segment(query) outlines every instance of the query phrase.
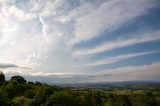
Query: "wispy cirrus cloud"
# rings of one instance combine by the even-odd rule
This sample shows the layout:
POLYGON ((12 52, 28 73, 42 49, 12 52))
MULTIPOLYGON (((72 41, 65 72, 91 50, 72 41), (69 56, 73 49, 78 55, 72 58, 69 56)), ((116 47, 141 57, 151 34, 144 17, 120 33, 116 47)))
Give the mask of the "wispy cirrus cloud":
POLYGON ((135 19, 136 17, 141 16, 147 13, 149 9, 158 6, 156 2, 157 1, 145 0, 140 0, 142 1, 136 0, 132 1, 128 0, 121 0, 115 1, 109 0, 111 1, 106 1, 100 5, 97 6, 96 3, 94 5, 91 1, 91 3, 87 3, 76 8, 70 12, 68 16, 64 17, 63 21, 64 20, 74 20, 75 22, 75 36, 71 41, 71 43, 79 43, 82 41, 86 41, 101 35, 105 30, 110 31, 114 31, 114 30, 135 19))
POLYGON ((111 41, 106 42, 102 44, 92 48, 90 48, 79 50, 76 51, 76 49, 73 53, 73 56, 78 58, 81 57, 90 55, 94 55, 99 53, 109 51, 114 49, 126 47, 134 45, 141 43, 148 42, 156 40, 159 40, 160 38, 160 31, 153 31, 147 32, 149 31, 143 31, 145 32, 135 33, 130 35, 131 37, 127 39, 126 38, 122 38, 111 41))
POLYGON ((160 53, 160 51, 150 51, 148 52, 144 52, 134 53, 124 54, 116 56, 106 57, 105 58, 94 61, 90 61, 90 62, 77 65, 73 65, 73 67, 86 67, 99 66, 108 64, 112 64, 118 62, 128 59, 133 58, 139 56, 147 55, 156 53, 160 53))

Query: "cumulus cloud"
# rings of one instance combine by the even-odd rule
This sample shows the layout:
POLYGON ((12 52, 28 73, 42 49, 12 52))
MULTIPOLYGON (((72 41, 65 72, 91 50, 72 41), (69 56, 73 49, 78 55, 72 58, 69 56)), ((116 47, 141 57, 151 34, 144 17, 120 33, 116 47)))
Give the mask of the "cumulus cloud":
POLYGON ((42 10, 41 2, 27 1, 14 1, 16 2, 8 1, 3 1, 1 2, 0 21, 0 48, 1 50, 0 55, 1 61, 7 61, 11 63, 26 67, 38 67, 39 65, 40 64, 36 61, 41 58, 45 59, 46 55, 44 54, 47 52, 49 45, 52 45, 52 42, 49 42, 50 37, 46 36, 43 36, 42 27, 43 27, 40 20, 39 19, 40 10, 42 10))
POLYGON ((35 18, 36 18, 36 14, 30 13, 26 13, 20 9, 19 9, 14 5, 15 6, 11 6, 6 9, 1 9, 1 14, 5 17, 10 17, 15 18, 21 21, 24 21, 29 20, 35 18))

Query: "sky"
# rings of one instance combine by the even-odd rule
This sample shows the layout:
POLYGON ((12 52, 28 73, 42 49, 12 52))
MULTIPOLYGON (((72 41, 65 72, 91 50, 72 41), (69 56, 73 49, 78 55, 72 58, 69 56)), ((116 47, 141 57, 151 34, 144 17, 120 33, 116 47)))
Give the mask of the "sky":
POLYGON ((50 83, 71 83, 94 82, 131 81, 160 81, 160 0, 0 0, 0 70, 5 74, 8 79, 14 75, 20 75, 31 81, 38 81, 50 83))

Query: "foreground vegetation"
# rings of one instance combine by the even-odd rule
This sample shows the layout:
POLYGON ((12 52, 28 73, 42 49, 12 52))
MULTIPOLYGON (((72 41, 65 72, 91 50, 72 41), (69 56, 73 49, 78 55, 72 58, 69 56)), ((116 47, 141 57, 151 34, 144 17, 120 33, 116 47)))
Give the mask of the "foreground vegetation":
POLYGON ((142 89, 144 87, 141 87, 137 89, 130 89, 132 90, 126 89, 119 89, 114 90, 110 89, 78 89, 72 88, 60 87, 39 83, 41 82, 34 82, 36 83, 31 82, 27 82, 23 77, 17 76, 13 76, 10 81, 1 82, 4 80, 0 79, 1 83, 0 86, 0 106, 160 106, 160 91, 159 87, 152 88, 142 89))

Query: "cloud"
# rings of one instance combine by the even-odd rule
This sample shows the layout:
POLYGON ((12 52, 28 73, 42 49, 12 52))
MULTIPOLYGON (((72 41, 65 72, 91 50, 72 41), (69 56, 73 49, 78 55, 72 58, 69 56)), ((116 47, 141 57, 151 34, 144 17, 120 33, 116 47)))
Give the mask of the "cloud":
POLYGON ((70 12, 68 16, 64 17, 63 20, 74 20, 75 24, 75 36, 71 41, 71 43, 76 44, 74 43, 79 43, 82 41, 86 41, 101 35, 105 30, 110 31, 112 31, 120 27, 136 18, 136 17, 141 16, 147 13, 149 9, 156 6, 156 2, 148 0, 140 0, 142 1, 136 0, 132 1, 128 0, 120 0, 116 1, 110 0, 111 1, 107 1, 97 6, 95 2, 84 3, 84 4, 76 8, 70 12))
POLYGON ((36 71, 30 68, 24 67, 20 67, 15 65, 9 64, 5 64, 7 65, 0 65, 0 68, 3 68, 3 72, 7 75, 19 75, 33 77, 51 77, 62 78, 73 77, 80 76, 78 77, 83 76, 90 76, 93 74, 85 73, 77 73, 71 72, 73 73, 68 73, 52 72, 48 72, 36 71))
POLYGON ((1 14, 5 17, 11 17, 19 20, 22 21, 30 20, 36 18, 36 14, 31 13, 27 13, 23 11, 20 9, 19 9, 14 5, 12 6, 11 6, 6 9, 1 9, 1 14))
POLYGON ((37 4, 38 6, 38 2, 24 1, 14 1, 16 2, 8 1, 3 1, 1 5, 0 18, 0 48, 1 50, 0 55, 1 61, 3 61, 8 62, 13 64, 17 64, 24 67, 38 67, 39 65, 40 64, 36 61, 41 58, 43 58, 44 59, 46 55, 45 54, 48 49, 48 46, 52 44, 51 42, 48 42, 48 38, 47 36, 43 36, 43 32, 42 34, 41 29, 42 28, 41 23, 38 17, 39 13, 40 12, 37 10, 41 10, 41 5, 40 7, 36 7, 37 4))
MULTIPOLYGON (((72 78, 73 82, 77 78, 78 80, 91 79, 97 75, 90 73, 92 74, 87 73, 87 68, 79 67, 78 68, 72 67, 73 63, 77 64, 82 61, 74 58, 81 58, 84 63, 92 61, 80 57, 84 57, 90 55, 94 55, 102 52, 107 51, 118 48, 130 46, 136 44, 154 40, 159 39, 159 32, 139 33, 143 36, 131 35, 128 36, 132 36, 126 39, 120 37, 116 40, 99 45, 93 48, 79 49, 73 50, 73 45, 79 43, 83 43, 83 41, 87 41, 99 36, 105 31, 113 31, 121 27, 131 21, 145 14, 147 14, 150 9, 157 6, 156 1, 146 0, 136 0, 132 1, 128 0, 120 0, 116 1, 110 0, 103 0, 99 1, 95 0, 91 1, 77 0, 76 1, 70 0, 14 0, 0 0, 0 61, 7 64, 1 64, 0 66, 4 71, 8 75, 15 74, 19 74, 31 76, 35 77, 42 76, 51 78, 56 76, 59 77, 72 78)), ((120 61, 125 58, 129 58, 133 56, 132 54, 127 57, 123 55, 118 57, 112 58, 108 61, 113 62, 120 61)), ((96 61, 94 63, 88 63, 88 66, 95 66, 99 64, 106 64, 107 59, 96 61)), ((135 55, 143 55, 142 54, 133 54, 135 55)))
POLYGON ((0 64, 0 69, 7 68, 16 68, 19 67, 14 64, 1 63, 0 64))
MULTIPOLYGON (((1 20, 1 24, 0 26, 1 30, 0 45, 1 52, 0 55, 1 61, 13 61, 10 63, 17 64, 24 64, 28 65, 31 64, 26 62, 30 62, 27 59, 28 56, 33 54, 37 54, 38 55, 43 53, 41 52, 44 52, 46 44, 46 40, 45 37, 43 37, 41 32, 38 31, 40 26, 38 25, 40 24, 39 21, 35 20, 30 20, 23 22, 17 20, 11 19, 10 19, 6 17, 1 20)), ((37 58, 33 56, 34 57, 30 59, 37 59, 37 58)))
POLYGON ((53 71, 64 71, 67 66, 66 61, 72 61, 71 51, 71 47, 68 43, 71 38, 73 35, 73 24, 71 23, 64 23, 57 20, 58 17, 63 14, 64 16, 68 10, 63 10, 64 5, 69 5, 64 9, 70 8, 73 6, 67 4, 69 3, 63 0, 51 0, 43 1, 39 0, 39 1, 30 0, 24 1, 15 0, 13 1, 1 1, 0 8, 0 51, 1 49, 0 55, 1 61, 10 62, 8 63, 16 64, 23 67, 30 67, 36 69, 34 70, 53 71), (63 65, 64 67, 61 66, 63 65))
POLYGON ((160 38, 160 31, 153 31, 147 32, 149 31, 142 31, 144 32, 136 33, 129 35, 130 36, 134 36, 127 39, 125 38, 120 38, 115 40, 106 42, 93 48, 84 49, 75 51, 74 50, 73 55, 76 59, 77 58, 89 55, 93 55, 103 52, 109 51, 114 49, 126 47, 141 43, 148 42, 156 40, 159 40, 160 38))
POLYGON ((14 70, 5 69, 3 70, 4 74, 11 75, 22 75, 31 79, 34 79, 38 77, 43 79, 43 82, 52 83, 54 82, 59 83, 71 83, 88 82, 99 82, 99 81, 103 82, 120 81, 158 81, 160 80, 159 75, 160 77, 160 63, 158 62, 153 62, 155 63, 142 65, 136 66, 125 66, 117 68, 109 69, 96 72, 92 73, 53 73, 55 72, 49 73, 39 71, 35 71, 26 69, 17 69, 13 71, 14 70))
MULTIPOLYGON (((79 1, 77 6, 72 5, 71 1, 67 2, 63 0, 59 0, 35 1, 13 1, 1 1, 0 22, 0 42, 0 50, 1 48, 0 56, 1 60, 6 61, 11 61, 11 63, 17 64, 21 66, 30 67, 40 69, 49 70, 43 67, 51 67, 50 71, 53 70, 65 70, 65 68, 62 69, 62 65, 66 67, 66 61, 71 63, 75 61, 72 56, 72 43, 68 42, 77 42, 90 39, 96 36, 99 36, 99 32, 100 33, 107 29, 111 29, 115 26, 120 25, 128 21, 133 19, 138 16, 145 14, 149 8, 155 6, 154 2, 146 1, 139 1, 137 4, 137 1, 108 1, 96 2, 98 1, 85 2, 79 1), (60 68, 54 69, 53 64, 60 68), (123 11, 126 9, 126 12, 123 11)), ((88 55, 80 51, 74 51, 73 56, 88 55)), ((104 50, 87 50, 89 54, 96 53, 103 51, 104 50)))
POLYGON ((127 66, 111 69, 101 71, 97 72, 96 71, 96 75, 104 76, 105 75, 112 75, 108 77, 100 77, 94 80, 97 81, 136 81, 141 80, 150 81, 148 80, 158 81, 160 80, 159 75, 160 77, 160 64, 159 62, 155 62, 155 63, 143 65, 137 66, 127 66))
POLYGON ((160 51, 148 51, 150 52, 146 52, 134 53, 126 54, 115 56, 111 57, 113 56, 109 57, 107 57, 99 60, 93 61, 87 62, 89 63, 85 63, 78 65, 73 65, 73 67, 85 67, 98 66, 102 65, 111 64, 125 60, 131 58, 139 56, 147 55, 156 53, 160 53, 160 51))

